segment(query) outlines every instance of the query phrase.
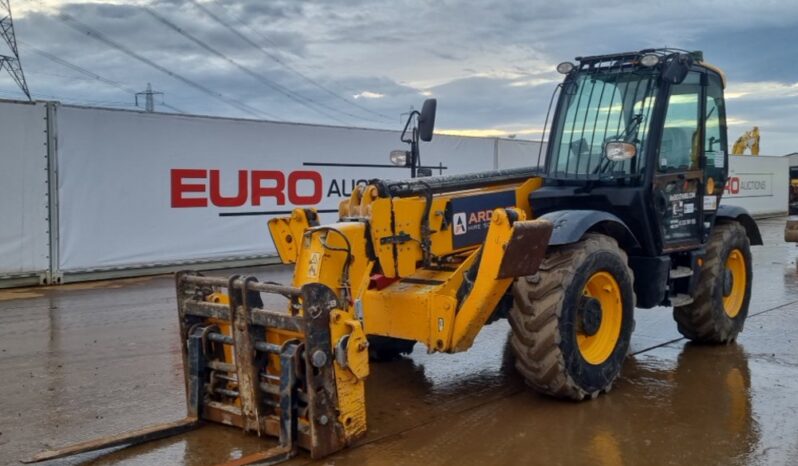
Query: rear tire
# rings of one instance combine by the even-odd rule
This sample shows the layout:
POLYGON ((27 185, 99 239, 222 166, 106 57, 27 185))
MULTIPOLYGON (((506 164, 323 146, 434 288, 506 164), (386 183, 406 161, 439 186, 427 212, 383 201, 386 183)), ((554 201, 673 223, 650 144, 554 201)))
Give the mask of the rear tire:
POLYGON ((635 301, 632 270, 628 267, 628 259, 615 240, 605 235, 589 233, 578 243, 550 248, 537 274, 518 279, 513 287, 514 303, 510 313, 510 322, 513 330, 510 341, 516 360, 516 368, 524 377, 527 383, 541 393, 557 397, 578 400, 595 397, 610 390, 620 371, 627 353, 634 324, 633 315, 635 301))
POLYGON ((678 331, 684 336, 692 341, 706 343, 729 343, 734 341, 743 328, 750 302, 752 272, 750 244, 744 227, 737 222, 715 225, 708 241, 705 262, 699 273, 698 281, 694 293, 694 300, 691 304, 674 308, 673 315, 678 325, 678 331))
POLYGON ((415 341, 383 336, 373 335, 369 335, 367 338, 369 344, 368 348, 370 361, 375 362, 382 362, 391 361, 412 353, 414 347, 416 343, 415 341))

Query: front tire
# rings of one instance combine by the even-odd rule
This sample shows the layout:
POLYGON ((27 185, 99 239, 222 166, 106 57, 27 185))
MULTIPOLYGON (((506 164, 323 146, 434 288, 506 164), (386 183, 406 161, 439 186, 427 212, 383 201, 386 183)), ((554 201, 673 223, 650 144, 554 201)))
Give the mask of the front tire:
POLYGON ((750 302, 752 270, 749 239, 743 226, 736 222, 715 225, 708 241, 706 259, 700 271, 692 304, 674 308, 673 315, 681 334, 692 341, 707 343, 729 343, 734 341, 743 328, 750 302))
POLYGON ((510 342, 516 357, 516 367, 530 386, 547 395, 578 400, 595 397, 611 389, 612 384, 619 374, 627 353, 634 324, 633 317, 635 299, 633 285, 633 274, 626 255, 614 239, 604 235, 589 233, 578 243, 550 248, 537 274, 517 280, 513 289, 514 303, 510 313, 510 322, 513 330, 510 342))

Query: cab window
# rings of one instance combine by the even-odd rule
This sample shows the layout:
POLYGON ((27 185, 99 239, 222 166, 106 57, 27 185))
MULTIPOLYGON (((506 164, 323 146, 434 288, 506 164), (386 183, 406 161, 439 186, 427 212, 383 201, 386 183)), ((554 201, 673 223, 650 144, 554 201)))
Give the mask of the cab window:
POLYGON ((727 144, 726 135, 726 123, 722 84, 720 78, 709 73, 706 97, 706 122, 704 147, 706 160, 705 167, 705 175, 712 178, 717 182, 723 181, 724 168, 726 163, 727 144))
POLYGON ((678 172, 698 169, 701 145, 700 136, 700 98, 701 90, 699 73, 691 72, 682 84, 672 86, 659 150, 659 162, 658 167, 660 172, 678 172))

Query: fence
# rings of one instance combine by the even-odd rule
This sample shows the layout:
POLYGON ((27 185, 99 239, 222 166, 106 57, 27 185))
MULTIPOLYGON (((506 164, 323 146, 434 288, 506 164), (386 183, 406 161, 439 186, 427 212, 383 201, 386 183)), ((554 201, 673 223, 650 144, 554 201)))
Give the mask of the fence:
MULTIPOLYGON (((406 178, 409 170, 389 165, 388 154, 392 149, 403 148, 398 131, 391 131, 162 114, 61 105, 54 102, 27 103, 0 100, 0 215, 0 286, 68 281, 159 272, 187 266, 220 266, 262 263, 275 252, 266 227, 268 216, 290 212, 293 207, 312 206, 322 211, 322 221, 333 221, 339 200, 349 195, 356 183, 375 178, 406 178)), ((535 165, 542 144, 533 141, 436 135, 433 141, 422 146, 422 163, 438 175, 535 165)), ((787 212, 787 159, 733 157, 725 202, 740 204, 758 215, 787 212)))
MULTIPOLYGON (((53 102, 30 104, 0 101, 0 136, 2 140, 2 212, 10 221, 0 226, 0 285, 20 282, 58 283, 83 279, 138 274, 197 264, 230 265, 261 263, 275 253, 265 224, 270 215, 289 212, 293 207, 314 206, 322 212, 322 220, 332 221, 338 204, 358 182, 375 178, 408 178, 409 170, 391 165, 387 156, 392 149, 405 148, 397 131, 390 131, 149 113, 62 105, 53 102)), ((497 168, 502 160, 519 159, 523 151, 538 152, 539 143, 534 142, 438 135, 422 147, 422 163, 436 174, 453 174, 497 168)))
POLYGON ((50 269, 49 231, 49 206, 48 169, 49 153, 47 115, 47 105, 40 103, 4 102, 0 108, 0 219, 0 273, 0 278, 9 285, 37 280, 50 269))

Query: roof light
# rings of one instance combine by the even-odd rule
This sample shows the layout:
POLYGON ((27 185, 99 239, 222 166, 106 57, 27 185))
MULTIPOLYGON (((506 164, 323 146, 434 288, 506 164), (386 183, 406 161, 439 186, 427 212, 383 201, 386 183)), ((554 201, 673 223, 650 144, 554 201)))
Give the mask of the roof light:
POLYGON ((567 74, 571 72, 575 67, 574 63, 568 62, 563 62, 559 64, 558 64, 556 68, 557 71, 561 74, 567 74))
POLYGON ((660 63, 660 57, 655 54, 650 53, 648 54, 644 54, 640 59, 640 64, 646 67, 653 67, 660 63))

